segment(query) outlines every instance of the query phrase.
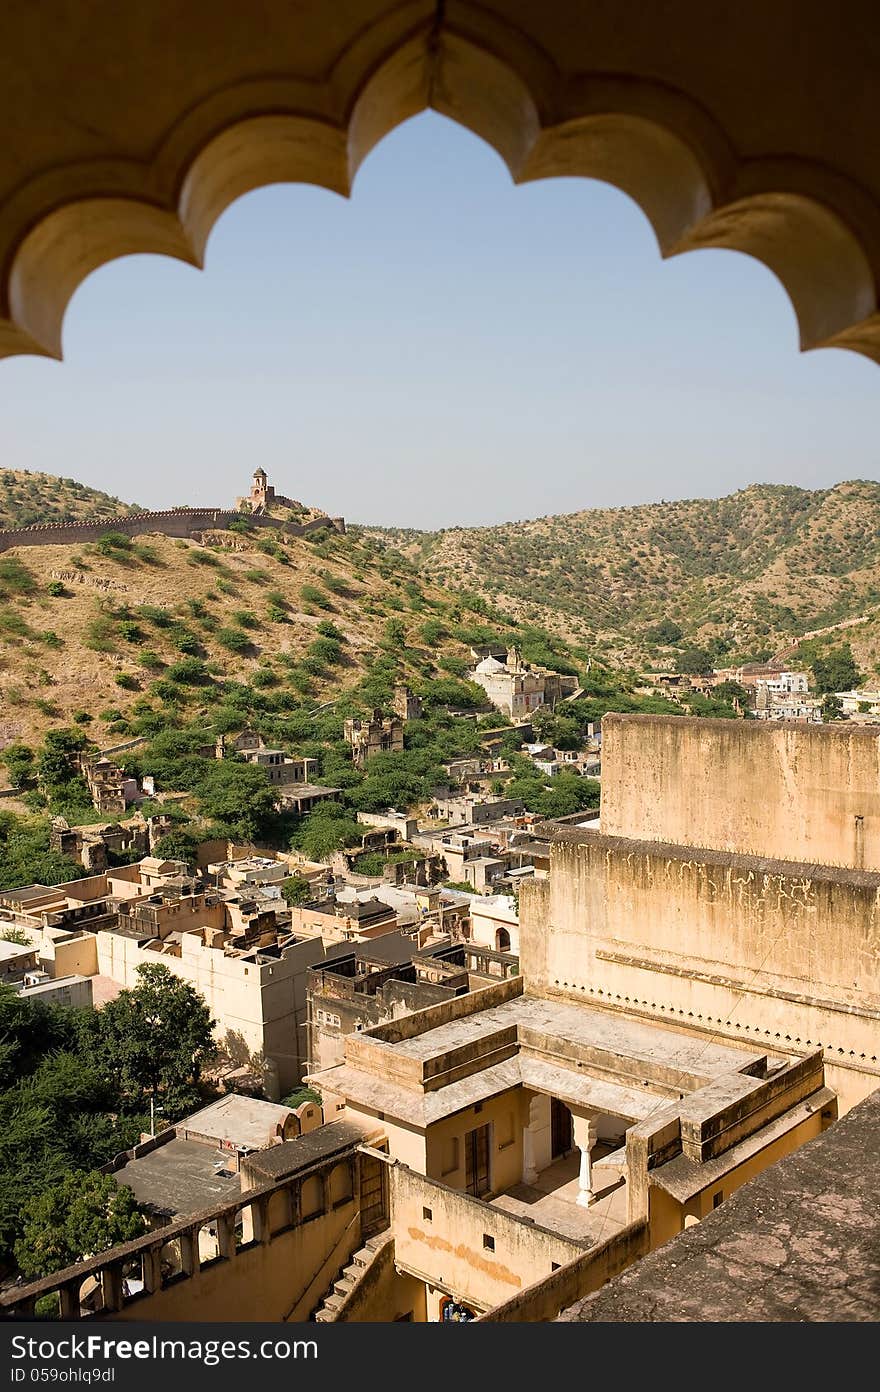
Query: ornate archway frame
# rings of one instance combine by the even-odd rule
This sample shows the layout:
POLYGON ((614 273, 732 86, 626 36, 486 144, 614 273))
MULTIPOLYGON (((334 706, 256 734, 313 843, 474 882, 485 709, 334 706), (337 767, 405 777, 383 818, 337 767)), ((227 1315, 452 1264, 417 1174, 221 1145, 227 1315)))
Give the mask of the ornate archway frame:
POLYGON ((401 122, 430 107, 486 140, 504 160, 516 184, 565 174, 601 179, 629 194, 649 218, 663 258, 706 246, 727 248, 753 255, 776 274, 790 297, 798 320, 801 348, 848 347, 880 363, 880 209, 859 185, 827 166, 796 157, 743 158, 713 116, 682 92, 644 78, 587 73, 562 77, 546 54, 496 16, 484 17, 479 35, 451 24, 439 6, 428 16, 421 0, 409 0, 362 30, 321 80, 273 76, 223 88, 180 116, 149 159, 87 160, 57 166, 25 182, 0 209, 0 356, 28 353, 61 358, 65 309, 80 282, 103 263, 131 253, 161 253, 201 268, 210 231, 226 208, 248 191, 277 182, 310 182, 347 197, 366 153, 401 122))

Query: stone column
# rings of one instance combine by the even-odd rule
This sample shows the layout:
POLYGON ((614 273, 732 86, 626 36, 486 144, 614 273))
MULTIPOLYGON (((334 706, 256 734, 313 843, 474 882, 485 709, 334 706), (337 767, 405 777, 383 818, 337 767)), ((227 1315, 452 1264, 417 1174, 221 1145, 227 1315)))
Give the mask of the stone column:
POLYGON ((580 1206, 588 1206, 595 1202, 595 1196, 592 1189, 591 1152, 597 1141, 598 1135, 594 1113, 573 1113, 573 1126, 574 1140, 580 1152, 579 1191, 576 1202, 580 1206))
POLYGON ((529 1103, 527 1124, 523 1131, 523 1182, 530 1185, 536 1182, 539 1172, 551 1164, 550 1107, 550 1100, 548 1096, 540 1093, 533 1095, 529 1103))

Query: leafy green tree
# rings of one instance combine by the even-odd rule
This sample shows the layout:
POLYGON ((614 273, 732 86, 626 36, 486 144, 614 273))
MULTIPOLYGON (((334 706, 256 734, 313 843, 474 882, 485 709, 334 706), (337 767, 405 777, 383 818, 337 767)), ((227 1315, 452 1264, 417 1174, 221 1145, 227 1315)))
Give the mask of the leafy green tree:
POLYGON ((88 746, 88 739, 81 730, 73 728, 64 728, 48 732, 37 760, 37 773, 41 786, 51 797, 55 791, 73 780, 77 774, 77 756, 88 746))
POLYGON ((275 815, 274 794, 263 771, 257 767, 238 760, 228 759, 211 763, 198 782, 195 789, 203 815, 242 841, 258 841, 267 836, 275 815))
POLYGON ((682 638, 682 628, 672 620, 667 617, 660 621, 656 626, 646 631, 645 636, 648 641, 655 644, 667 645, 676 643, 682 638))
POLYGON ((863 679, 854 659, 851 646, 847 643, 814 658, 811 664, 817 693, 821 694, 852 690, 858 688, 863 679))
POLYGON ((35 781, 34 760, 33 751, 27 746, 21 743, 13 743, 0 753, 0 759, 6 767, 10 782, 13 788, 24 789, 33 786, 35 781))
POLYGON ((196 856, 199 839, 192 830, 182 826, 173 828, 164 835, 158 839, 153 849, 153 854, 162 859, 182 861, 190 867, 194 866, 196 862, 196 856))
POLYGON ((359 842, 364 830, 341 805, 327 801, 319 805, 304 819, 294 834, 294 845, 311 860, 320 862, 326 859, 337 850, 359 842))
POLYGON ((691 647, 683 649, 678 659, 677 666, 679 671, 686 674, 702 675, 710 673, 713 669, 713 657, 707 648, 691 647))
POLYGON ((131 1095, 148 1091, 155 1097, 162 1091, 186 1090, 198 1082, 203 1065, 215 1051, 212 1032, 214 1023, 207 1004, 194 988, 161 964, 145 964, 137 968, 139 983, 135 988, 122 992, 99 1013, 100 1028, 98 1044, 104 1059, 117 1067, 125 1091, 131 1095))
POLYGON ((844 717, 843 704, 837 695, 833 693, 829 693, 824 697, 821 707, 822 720, 828 722, 842 720, 844 717))
POLYGON ((720 683, 714 687, 714 696, 718 699, 732 705, 737 701, 743 710, 747 709, 751 703, 749 692, 739 683, 728 680, 720 683))
POLYGON ((22 1274, 28 1278, 44 1277, 117 1244, 133 1240, 147 1232, 146 1223, 130 1187, 117 1185, 112 1176, 92 1171, 71 1173, 30 1198, 23 1207, 21 1235, 15 1244, 15 1256, 22 1274))
POLYGON ((42 817, 20 817, 3 809, 0 813, 0 889, 17 888, 35 883, 53 885, 81 878, 83 874, 82 866, 71 858, 49 849, 50 827, 48 820, 42 817))
POLYGON ((281 888, 282 895, 287 905, 294 906, 305 904, 314 897, 314 890, 309 881, 300 876, 291 876, 282 881, 281 888))

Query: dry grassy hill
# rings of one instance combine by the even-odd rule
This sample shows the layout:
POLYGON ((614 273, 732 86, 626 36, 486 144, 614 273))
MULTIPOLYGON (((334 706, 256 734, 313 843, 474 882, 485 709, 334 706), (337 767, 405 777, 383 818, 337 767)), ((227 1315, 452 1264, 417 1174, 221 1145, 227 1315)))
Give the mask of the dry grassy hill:
POLYGON ((126 504, 106 493, 86 486, 72 479, 14 469, 0 469, 0 530, 43 523, 71 522, 99 517, 114 517, 141 510, 136 504, 126 504))
POLYGON ((171 681, 191 714, 211 699, 218 683, 231 681, 288 694, 312 707, 355 684, 381 652, 394 648, 402 677, 433 674, 446 655, 448 671, 464 667, 468 649, 440 624, 436 615, 463 617, 453 596, 422 582, 408 562, 388 556, 370 538, 326 532, 305 540, 262 529, 246 534, 223 530, 190 542, 152 534, 132 540, 111 533, 90 544, 23 547, 0 554, 0 741, 36 742, 48 728, 79 717, 95 740, 108 744, 98 721, 162 711, 171 681))
MULTIPOLYGON (((539 622, 614 659, 629 662, 658 661, 665 649, 650 637, 652 628, 667 618, 682 630, 681 642, 702 645, 720 642, 733 656, 778 651, 806 632, 872 613, 880 606, 880 483, 854 480, 820 491, 759 484, 725 498, 587 511, 486 528, 452 529, 437 533, 389 531, 377 533, 442 583, 477 592, 518 618, 539 622)), ((876 667, 879 646, 869 622, 847 632, 860 659, 876 667)))

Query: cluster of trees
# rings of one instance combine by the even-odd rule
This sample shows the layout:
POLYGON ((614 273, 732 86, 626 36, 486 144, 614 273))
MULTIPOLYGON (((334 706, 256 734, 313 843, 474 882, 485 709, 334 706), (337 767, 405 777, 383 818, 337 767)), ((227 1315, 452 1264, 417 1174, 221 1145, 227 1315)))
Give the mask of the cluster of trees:
POLYGON ((0 889, 10 889, 33 883, 56 884, 70 881, 82 877, 82 867, 71 858, 50 850, 50 823, 45 817, 20 817, 3 808, 0 812, 0 889))
POLYGON ((816 692, 821 695, 828 693, 854 690, 862 684, 863 677, 855 661, 850 644, 846 643, 822 653, 814 650, 810 660, 816 692))
POLYGON ((158 1102, 166 1117, 173 1120, 200 1105, 199 1082, 203 1066, 214 1050, 211 1013, 194 988, 158 964, 139 967, 139 984, 98 1011, 67 1009, 23 999, 9 987, 0 986, 0 1266, 31 1276, 44 1275, 116 1241, 138 1235, 139 1221, 132 1200, 96 1170, 135 1142, 148 1124, 149 1098, 158 1102))
POLYGON ((54 815, 63 815, 73 822, 93 820, 95 815, 88 789, 78 767, 78 756, 89 747, 90 742, 81 728, 70 727, 49 730, 42 745, 35 751, 23 743, 13 743, 0 753, 0 759, 6 767, 11 785, 22 792, 28 805, 36 811, 46 808, 54 815))

